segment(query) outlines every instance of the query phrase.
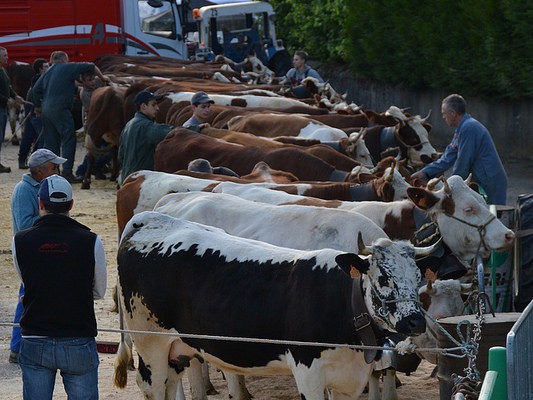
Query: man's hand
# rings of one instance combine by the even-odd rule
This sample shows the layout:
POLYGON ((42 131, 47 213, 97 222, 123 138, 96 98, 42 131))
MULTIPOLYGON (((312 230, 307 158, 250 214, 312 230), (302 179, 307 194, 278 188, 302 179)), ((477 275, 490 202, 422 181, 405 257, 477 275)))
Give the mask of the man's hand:
POLYGON ((41 107, 35 107, 34 110, 34 112, 37 118, 42 118, 42 114, 41 107))
POLYGON ((17 106, 18 107, 22 106, 24 104, 24 100, 21 96, 17 95, 15 99, 15 102, 17 106))
POLYGON ((203 123, 199 125, 198 126, 199 130, 201 130, 205 128, 209 128, 210 126, 210 124, 208 123, 203 123))
POLYGON ((109 85, 111 83, 111 79, 106 75, 102 75, 101 80, 107 85, 109 85))

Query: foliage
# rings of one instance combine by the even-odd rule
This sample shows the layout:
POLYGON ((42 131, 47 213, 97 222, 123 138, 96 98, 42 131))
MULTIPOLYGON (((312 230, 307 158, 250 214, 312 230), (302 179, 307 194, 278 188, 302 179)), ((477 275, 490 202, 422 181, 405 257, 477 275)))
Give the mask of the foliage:
POLYGON ((533 97, 533 31, 532 26, 533 8, 530 0, 431 0, 420 2, 409 0, 336 0, 324 1, 272 0, 278 16, 277 27, 279 36, 291 50, 306 49, 315 60, 347 62, 357 74, 392 84, 413 88, 440 88, 466 95, 511 99, 533 97))

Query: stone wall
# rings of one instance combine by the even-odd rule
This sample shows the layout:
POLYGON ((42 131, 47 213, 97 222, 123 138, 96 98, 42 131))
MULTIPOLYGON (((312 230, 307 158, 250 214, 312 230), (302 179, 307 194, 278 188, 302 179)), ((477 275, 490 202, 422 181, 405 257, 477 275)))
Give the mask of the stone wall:
MULTIPOLYGON (((440 110, 442 99, 451 93, 440 90, 429 89, 425 90, 410 90, 356 77, 344 67, 311 62, 310 65, 317 69, 320 74, 325 80, 329 81, 336 90, 342 93, 347 92, 349 101, 353 101, 365 109, 371 109, 378 112, 385 111, 390 105, 395 105, 401 108, 409 107, 410 114, 418 114, 425 117, 431 109, 431 115, 428 121, 434 126, 429 139, 438 150, 443 150, 453 135, 453 129, 446 125, 442 118, 440 110)), ((502 102, 486 100, 473 97, 466 97, 467 105, 467 112, 487 127, 492 136, 501 157, 512 157, 533 159, 533 100, 511 101, 502 102)))

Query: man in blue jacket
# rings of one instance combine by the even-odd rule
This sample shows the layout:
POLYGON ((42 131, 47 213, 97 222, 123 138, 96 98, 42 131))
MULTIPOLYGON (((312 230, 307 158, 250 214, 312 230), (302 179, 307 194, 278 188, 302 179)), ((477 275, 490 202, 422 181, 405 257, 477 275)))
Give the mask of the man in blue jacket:
POLYGON ((34 87, 33 92, 35 112, 38 117, 42 114, 44 129, 45 147, 67 159, 63 167, 62 174, 70 183, 81 182, 81 178, 76 178, 72 173, 76 147, 76 136, 74 128, 74 122, 71 112, 73 105, 73 99, 76 92, 75 80, 83 73, 94 73, 104 81, 109 81, 93 63, 82 62, 78 63, 69 63, 67 54, 61 51, 53 52, 50 60, 53 65, 39 78, 34 87))
POLYGON ((487 195, 487 203, 505 205, 506 199, 507 177, 491 136, 487 129, 479 122, 466 113, 466 103, 463 97, 457 94, 452 94, 445 98, 442 103, 441 109, 443 117, 449 126, 456 128, 452 141, 447 147, 442 157, 411 176, 413 178, 420 178, 426 180, 440 175, 453 166, 452 174, 466 178, 472 172, 474 182, 478 183, 483 189, 487 195))

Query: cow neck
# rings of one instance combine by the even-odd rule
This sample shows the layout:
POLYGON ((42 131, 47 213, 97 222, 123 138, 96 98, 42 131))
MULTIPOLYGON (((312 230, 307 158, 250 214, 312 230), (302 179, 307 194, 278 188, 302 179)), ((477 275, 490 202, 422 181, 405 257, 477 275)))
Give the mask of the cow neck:
POLYGON ((374 181, 366 183, 357 185, 350 185, 350 191, 351 201, 375 201, 379 200, 377 194, 375 187, 374 181))
POLYGON ((342 153, 342 152, 340 148, 340 141, 336 140, 338 141, 321 141, 321 144, 328 146, 332 148, 337 151, 342 153))
MULTIPOLYGON (((363 345, 368 346, 377 346, 376 335, 374 329, 378 329, 376 325, 369 313, 364 300, 362 285, 362 279, 358 277, 353 280, 351 302, 352 307, 353 323, 356 331, 363 345)), ((376 358, 378 354, 378 350, 374 349, 364 349, 364 356, 366 364, 371 364, 376 358)))

